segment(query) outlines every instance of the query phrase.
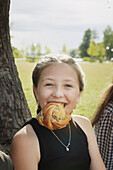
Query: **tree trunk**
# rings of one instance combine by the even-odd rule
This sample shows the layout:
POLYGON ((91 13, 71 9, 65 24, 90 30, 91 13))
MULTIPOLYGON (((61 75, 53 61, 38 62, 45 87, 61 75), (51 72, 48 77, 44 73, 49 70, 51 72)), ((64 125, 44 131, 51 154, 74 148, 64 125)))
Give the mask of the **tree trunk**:
POLYGON ((9 153, 10 146, 12 139, 13 135, 21 128, 25 121, 31 117, 31 115, 25 96, 23 92, 21 83, 18 77, 18 74, 13 55, 10 42, 9 23, 9 16, 10 0, 0 0, 0 144, 3 148, 6 153, 9 153))

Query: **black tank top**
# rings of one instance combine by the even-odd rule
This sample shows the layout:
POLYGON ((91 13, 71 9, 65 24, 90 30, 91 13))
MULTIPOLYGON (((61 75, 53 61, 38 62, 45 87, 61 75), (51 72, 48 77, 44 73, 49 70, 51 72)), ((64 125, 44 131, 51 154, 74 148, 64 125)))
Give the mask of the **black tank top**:
MULTIPOLYGON (((38 138, 40 146, 41 155, 41 159, 38 166, 38 170, 89 170, 91 160, 90 157, 88 149, 88 145, 87 138, 85 134, 82 129, 81 129, 77 123, 74 124, 72 119, 70 122, 71 130, 71 144, 69 147, 70 150, 71 151, 67 152, 65 147, 59 142, 57 138, 53 135, 51 131, 45 127, 40 125, 37 120, 38 119, 32 118, 31 120, 26 123, 25 124, 25 125, 30 124, 33 128, 38 138)), ((69 136, 69 130, 68 126, 65 127, 61 129, 55 130, 54 131, 55 133, 66 146, 68 144, 69 136)))

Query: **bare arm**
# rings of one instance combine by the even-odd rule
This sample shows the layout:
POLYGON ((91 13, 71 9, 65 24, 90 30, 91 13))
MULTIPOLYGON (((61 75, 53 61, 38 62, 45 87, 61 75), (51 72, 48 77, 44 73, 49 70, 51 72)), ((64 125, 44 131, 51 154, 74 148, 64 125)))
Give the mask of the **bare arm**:
POLYGON ((90 170, 106 170, 106 169, 100 154, 99 151, 95 135, 91 124, 89 120, 83 117, 79 116, 75 116, 73 117, 74 119, 79 125, 81 127, 85 133, 87 137, 88 141, 89 152, 91 159, 91 161, 90 170))
POLYGON ((27 128, 25 127, 18 132, 14 137, 12 143, 10 153, 11 158, 14 164, 15 170, 37 170, 38 168, 38 163, 40 159, 40 155, 39 144, 37 139, 32 129, 33 128, 29 126, 31 125, 27 125, 27 128))
POLYGON ((101 157, 97 143, 95 135, 92 127, 91 123, 89 123, 89 127, 88 136, 87 135, 88 139, 89 147, 89 151, 91 158, 91 163, 90 170, 96 170, 94 169, 99 170, 106 170, 105 166, 101 157))

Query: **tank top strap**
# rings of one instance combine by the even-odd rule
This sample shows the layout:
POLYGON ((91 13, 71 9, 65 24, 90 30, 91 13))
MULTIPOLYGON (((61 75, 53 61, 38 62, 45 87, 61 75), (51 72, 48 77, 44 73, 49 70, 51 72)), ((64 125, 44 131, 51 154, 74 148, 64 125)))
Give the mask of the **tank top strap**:
POLYGON ((77 130, 77 132, 78 130, 81 135, 84 141, 88 143, 87 141, 87 137, 85 133, 75 120, 72 118, 72 122, 75 127, 77 130))
POLYGON ((26 126, 28 124, 30 124, 35 132, 37 136, 38 137, 39 137, 37 132, 38 130, 38 124, 39 126, 38 122, 36 118, 33 118, 29 120, 23 125, 26 126))

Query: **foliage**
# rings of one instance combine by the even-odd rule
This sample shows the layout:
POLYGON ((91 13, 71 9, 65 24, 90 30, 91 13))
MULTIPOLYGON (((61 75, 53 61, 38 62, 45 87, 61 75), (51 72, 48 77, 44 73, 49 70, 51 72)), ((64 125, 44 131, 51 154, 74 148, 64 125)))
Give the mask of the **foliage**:
POLYGON ((65 43, 62 47, 62 53, 66 53, 67 51, 65 43))
POLYGON ((97 44, 98 57, 99 61, 99 62, 103 62, 106 52, 103 41, 102 43, 97 44))
MULTIPOLYGON (((94 113, 98 103, 105 89, 110 83, 112 81, 113 71, 113 64, 111 63, 105 64, 107 63, 99 64, 101 63, 96 63, 80 62, 80 64, 86 76, 85 81, 85 89, 81 97, 80 101, 76 108, 74 112, 74 114, 78 114, 83 115, 91 119, 94 113)), ((31 63, 23 61, 16 61, 17 68, 19 72, 19 76, 21 80, 24 92, 28 102, 31 112, 33 116, 36 116, 37 105, 34 97, 32 87, 33 89, 32 80, 32 73, 34 66, 35 68, 36 63, 31 63)))
POLYGON ((107 26, 107 27, 104 32, 104 42, 106 50, 106 56, 109 61, 113 56, 113 32, 110 26, 107 26))
POLYGON ((91 57, 91 61, 94 61, 95 57, 98 56, 97 46, 94 41, 93 39, 90 43, 88 50, 87 48, 87 52, 91 57))
POLYGON ((106 57, 109 61, 112 57, 113 59, 113 32, 110 26, 107 26, 107 27, 103 33, 103 42, 100 42, 99 45, 98 43, 96 48, 96 44, 91 44, 94 39, 98 38, 98 36, 96 30, 92 30, 92 32, 90 29, 86 30, 83 37, 83 41, 79 47, 80 52, 80 56, 83 58, 84 57, 90 57, 91 55, 91 61, 96 59, 96 56, 98 60, 99 59, 100 63, 105 57, 106 54, 106 57), (101 43, 105 44, 104 45, 104 48, 103 45, 101 43), (88 49, 89 47, 90 45, 90 50, 88 49), (98 49, 101 48, 101 50, 98 49), (95 51, 94 49, 95 47, 95 51))
POLYGON ((99 60, 99 62, 103 62, 106 52, 105 50, 104 43, 103 42, 96 44, 93 39, 90 43, 90 45, 88 49, 87 48, 87 53, 91 56, 90 61, 94 61, 93 62, 97 60, 99 60))
POLYGON ((75 49, 77 48, 73 49, 70 49, 68 52, 69 55, 73 58, 80 58, 79 55, 79 49, 75 49))
POLYGON ((110 26, 107 26, 107 27, 104 32, 104 41, 105 47, 109 46, 109 42, 112 32, 112 30, 110 26))
POLYGON ((14 58, 20 58, 24 57, 22 54, 22 52, 16 48, 12 46, 12 49, 14 58))
POLYGON ((36 53, 39 57, 41 54, 41 46, 38 42, 36 45, 36 51, 37 51, 36 53))
POLYGON ((36 51, 36 45, 33 43, 31 46, 31 54, 34 55, 35 55, 36 51))
POLYGON ((45 54, 50 54, 51 52, 50 47, 49 49, 46 45, 45 48, 45 54))
POLYGON ((90 61, 90 57, 85 57, 84 56, 83 61, 90 61))
POLYGON ((69 51, 69 55, 73 58, 74 58, 76 54, 75 49, 73 49, 69 51))
POLYGON ((92 30, 91 33, 91 40, 94 40, 98 38, 98 35, 96 30, 92 30))
POLYGON ((88 47, 89 48, 91 37, 91 30, 89 29, 87 30, 86 30, 83 37, 83 41, 79 47, 80 53, 80 55, 83 59, 83 57, 87 57, 88 56, 87 51, 88 47))
POLYGON ((39 43, 35 44, 36 43, 32 43, 31 48, 31 54, 29 55, 36 56, 38 55, 39 57, 41 54, 41 45, 39 43))

